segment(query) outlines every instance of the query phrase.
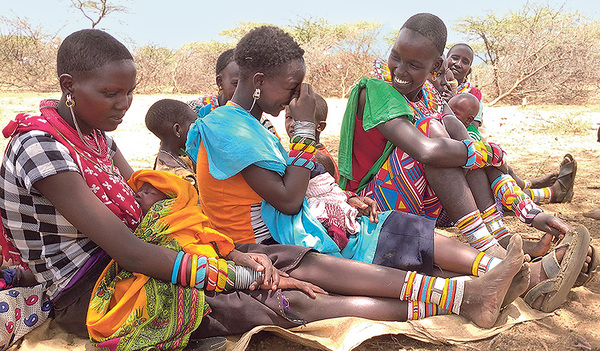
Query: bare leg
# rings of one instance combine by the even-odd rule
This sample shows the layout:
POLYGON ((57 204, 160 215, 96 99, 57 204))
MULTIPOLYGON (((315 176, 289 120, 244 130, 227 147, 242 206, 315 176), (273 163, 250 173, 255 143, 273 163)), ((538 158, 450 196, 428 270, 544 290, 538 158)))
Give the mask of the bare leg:
MULTIPOLYGON (((439 168, 428 165, 424 165, 424 170, 428 181, 451 220, 455 223, 461 218, 468 214, 478 210, 482 212, 496 202, 492 195, 489 183, 484 171, 469 171, 467 176, 465 176, 465 170, 458 168, 439 168), (448 180, 452 179, 452 186, 448 186, 448 180)), ((442 125, 435 123, 430 123, 429 137, 437 138, 442 137, 448 138, 450 137, 442 125)), ((495 245, 485 251, 501 259, 507 252, 499 245, 495 245)), ((461 135, 453 135, 453 139, 460 139, 461 135)), ((469 139, 467 135, 462 139, 469 139)), ((457 132, 453 134, 461 134, 457 132)))
MULTIPOLYGON (((406 272, 389 268, 313 253, 309 253, 305 256, 296 269, 289 273, 292 277, 310 282, 319 286, 330 292, 345 295, 352 295, 393 298, 398 300, 406 272), (345 279, 332 279, 333 275, 345 279)), ((515 235, 511 240, 506 258, 497 266, 484 276, 465 283, 465 288, 462 306, 460 314, 465 316, 476 324, 486 328, 490 327, 495 323, 503 301, 515 276, 521 269, 523 262, 522 242, 520 236, 515 235)), ((335 313, 349 312, 351 316, 357 316, 356 303, 368 303, 368 300, 359 300, 339 300, 340 304, 349 303, 346 310, 342 305, 335 313)), ((394 306, 388 306, 389 310, 400 306, 394 302, 394 306)), ((316 311, 325 314, 334 312, 316 311)), ((374 318, 384 318, 375 314, 374 318)), ((328 304, 324 311, 332 306, 328 304)))
POLYGON ((284 292, 290 306, 292 310, 302 311, 302 316, 309 322, 330 318, 343 317, 359 317, 376 320, 393 321, 407 321, 407 310, 408 302, 393 298, 378 298, 359 296, 325 295, 320 294, 314 299, 299 291, 293 290, 284 292))
MULTIPOLYGON (((552 243, 551 240, 547 240, 548 238, 544 240, 534 241, 525 240, 523 244, 525 253, 529 254, 533 257, 541 256, 548 252, 552 243)), ((496 179, 503 174, 501 171, 494 167, 486 167, 485 171, 486 171, 487 176, 490 183, 496 179)), ((505 248, 509 241, 509 235, 498 242, 505 248)))

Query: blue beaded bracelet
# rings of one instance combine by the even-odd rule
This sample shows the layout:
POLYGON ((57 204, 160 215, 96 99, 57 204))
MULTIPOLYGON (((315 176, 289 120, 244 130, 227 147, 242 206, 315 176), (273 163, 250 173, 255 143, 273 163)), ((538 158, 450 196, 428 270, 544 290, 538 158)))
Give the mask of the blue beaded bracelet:
POLYGON ((182 258, 184 256, 184 252, 183 251, 179 251, 176 258, 173 268, 172 276, 171 279, 171 283, 173 284, 177 284, 177 276, 179 271, 182 258))
POLYGON ((195 288, 199 289, 203 289, 205 284, 206 272, 207 267, 208 263, 207 258, 206 256, 199 256, 198 259, 197 269, 196 276, 196 281, 195 288))

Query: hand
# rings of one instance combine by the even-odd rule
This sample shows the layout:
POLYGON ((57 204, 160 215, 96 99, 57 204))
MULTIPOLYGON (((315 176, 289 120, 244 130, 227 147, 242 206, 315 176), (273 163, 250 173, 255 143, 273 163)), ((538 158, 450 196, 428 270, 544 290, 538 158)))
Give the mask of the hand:
POLYGON ((360 196, 355 196, 348 199, 347 202, 353 207, 358 209, 359 215, 369 216, 370 221, 373 223, 378 223, 377 205, 376 201, 368 197, 360 196))
POLYGON ((282 273, 286 276, 288 276, 274 267, 269 257, 264 254, 254 253, 244 253, 234 249, 226 258, 233 261, 238 265, 248 267, 256 271, 264 273, 257 280, 250 285, 249 289, 254 290, 262 286, 265 286, 272 290, 276 290, 278 287, 282 273))
MULTIPOLYGON (((560 219, 554 216, 541 212, 534 217, 532 223, 532 227, 545 232, 553 236, 552 241, 555 243, 561 240, 570 228, 569 225, 560 219)), ((541 241, 546 241, 550 240, 550 238, 545 236, 541 241)))
POLYGON ((315 98, 312 86, 306 83, 302 83, 299 90, 292 98, 289 104, 289 108, 292 116, 295 121, 309 121, 315 123, 315 104, 316 106, 315 98))
POLYGON ((282 289, 293 289, 300 290, 308 294, 311 298, 315 298, 317 293, 328 295, 328 293, 320 287, 308 282, 303 281, 290 277, 282 277, 280 283, 279 287, 282 289))
POLYGON ((441 95, 442 99, 446 102, 448 102, 451 98, 455 96, 455 93, 453 92, 449 89, 444 89, 441 95))

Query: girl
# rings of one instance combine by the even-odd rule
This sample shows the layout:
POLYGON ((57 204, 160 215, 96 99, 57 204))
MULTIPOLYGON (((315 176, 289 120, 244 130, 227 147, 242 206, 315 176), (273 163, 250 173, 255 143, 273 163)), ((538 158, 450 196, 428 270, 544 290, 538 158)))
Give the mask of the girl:
MULTIPOLYGON (((184 285, 191 280, 193 258, 171 249, 145 242, 131 233, 140 221, 141 211, 125 181, 133 172, 113 141, 105 132, 116 129, 130 105, 136 81, 136 70, 130 52, 113 37, 99 30, 82 30, 66 37, 58 50, 57 69, 62 95, 60 101, 41 101, 41 116, 20 115, 4 129, 5 135, 12 136, 0 169, 0 208, 7 241, 17 248, 22 261, 33 273, 35 282, 53 302, 52 317, 65 329, 81 336, 86 335, 85 317, 94 283, 111 258, 120 268, 166 282, 172 281, 180 298, 171 298, 152 307, 183 308, 185 318, 168 318, 151 326, 173 330, 169 325, 176 322, 181 333, 164 347, 183 348, 202 314, 184 301, 202 298, 202 291, 184 285)), ((213 294, 206 299, 213 309, 197 330, 205 334, 238 333, 259 324, 272 323, 288 326, 330 317, 355 315, 370 318, 405 320, 416 310, 418 315, 437 308, 424 304, 430 300, 487 328, 494 323, 511 281, 521 268, 523 260, 520 238, 516 238, 507 258, 486 276, 465 283, 441 279, 433 283, 425 301, 415 301, 420 275, 315 254, 304 248, 245 246, 251 250, 261 250, 272 255, 278 267, 292 275, 280 281, 280 271, 275 269, 266 254, 224 250, 220 254, 240 265, 262 272, 261 277, 250 284, 250 289, 226 294, 213 294), (376 298, 315 295, 320 288, 298 279, 310 280, 337 294, 372 296, 376 298), (332 278, 331 272, 348 276, 344 283, 332 278), (277 288, 282 287, 301 290, 282 291, 277 288), (261 284, 265 290, 256 291, 261 284)), ((290 101, 291 92, 281 92, 282 81, 266 79, 277 88, 265 89, 264 101, 272 113, 282 100, 290 101)), ((305 176, 303 167, 296 167, 296 177, 305 176)), ((127 346, 116 343, 111 347, 131 349, 127 346)), ((294 90, 300 82, 293 80, 294 90)))
MULTIPOLYGON (((439 214, 440 202, 472 246, 502 256, 502 251, 495 238, 508 241, 509 234, 502 223, 490 190, 490 182, 494 182, 493 190, 525 222, 548 233, 535 245, 528 249, 534 255, 541 255, 548 251, 554 237, 559 238, 568 230, 568 226, 557 218, 545 214, 518 189, 512 180, 493 167, 486 167, 486 174, 476 169, 487 164, 468 160, 480 159, 475 148, 494 150, 494 146, 464 140, 460 142, 449 138, 433 105, 434 100, 423 86, 429 75, 439 71, 443 61, 441 57, 446 41, 446 28, 442 21, 434 15, 424 13, 413 16, 402 26, 388 60, 391 86, 379 80, 361 80, 351 93, 342 126, 339 156, 340 161, 341 185, 348 190, 360 190, 377 201, 380 209, 396 209, 434 218, 439 214), (465 175, 458 166, 474 169, 465 175), (450 178, 453 186, 447 186, 450 178)), ((577 259, 563 262, 564 266, 585 267, 585 249, 580 253, 577 259)), ((560 287, 561 292, 568 291, 575 281, 567 278, 560 287)), ((532 276, 532 286, 548 277, 543 272, 532 276)), ((534 265, 535 270, 539 272, 539 265, 534 265)))

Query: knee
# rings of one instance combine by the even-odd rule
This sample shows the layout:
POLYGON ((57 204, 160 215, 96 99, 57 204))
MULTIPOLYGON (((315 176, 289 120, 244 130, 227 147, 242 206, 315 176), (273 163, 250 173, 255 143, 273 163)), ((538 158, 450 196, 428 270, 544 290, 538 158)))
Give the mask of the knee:
POLYGON ((433 119, 432 118, 429 122, 429 132, 427 136, 431 138, 450 138, 450 137, 445 127, 440 121, 433 119))

